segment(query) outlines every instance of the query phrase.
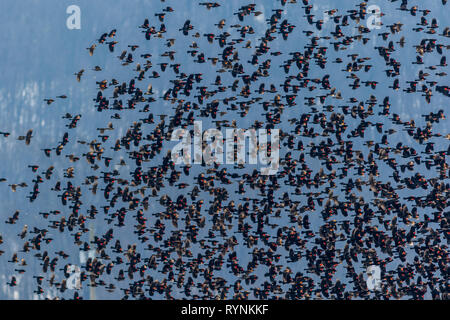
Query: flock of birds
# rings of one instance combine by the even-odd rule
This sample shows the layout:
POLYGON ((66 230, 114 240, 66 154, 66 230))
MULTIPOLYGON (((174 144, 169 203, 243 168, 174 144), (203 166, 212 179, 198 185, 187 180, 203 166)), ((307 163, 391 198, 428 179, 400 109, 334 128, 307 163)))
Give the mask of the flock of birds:
MULTIPOLYGON (((32 162, 28 168, 34 175, 33 181, 10 183, 10 189, 29 188, 28 201, 33 202, 44 193, 57 197, 65 210, 37 209, 41 226, 28 225, 19 211, 9 214, 2 229, 18 225, 22 230, 17 236, 22 248, 11 257, 2 256, 0 261, 10 264, 16 273, 6 284, 17 287, 17 276, 27 272, 27 260, 38 259, 40 266, 33 276, 37 295, 44 297, 51 288, 59 298, 67 291, 76 299, 86 298, 80 288, 70 291, 66 282, 72 274, 69 250, 54 252, 52 238, 67 237, 78 251, 96 251, 81 267, 79 280, 82 287, 103 287, 109 292, 122 292, 123 299, 368 299, 449 299, 449 178, 450 134, 433 133, 433 125, 446 120, 445 111, 427 112, 435 96, 450 97, 445 70, 450 29, 439 25, 425 4, 413 5, 406 0, 398 1, 398 14, 407 15, 415 27, 405 31, 405 25, 397 23, 372 30, 364 25, 370 13, 367 2, 353 2, 345 13, 335 9, 324 12, 333 28, 331 34, 322 35, 324 21, 313 13, 313 0, 282 0, 268 18, 261 38, 249 40, 257 27, 252 24, 262 13, 255 4, 246 4, 227 18, 217 21, 207 34, 200 34, 195 27, 202 21, 166 22, 175 9, 170 5, 135 27, 145 45, 118 42, 118 30, 107 31, 86 50, 91 57, 101 50, 109 51, 121 68, 129 68, 130 79, 94 81, 99 92, 91 105, 106 122, 93 141, 80 141, 70 133, 82 119, 82 115, 63 114, 67 129, 57 147, 43 147, 44 155, 56 163, 67 161, 70 166, 55 180, 53 164, 47 170, 32 162), (217 128, 234 128, 252 116, 251 128, 281 129, 280 169, 276 175, 266 176, 250 165, 174 166, 170 152, 164 153, 174 130, 179 127, 192 129, 195 119, 212 119, 217 128), (392 112, 391 99, 397 95, 415 95, 421 102, 425 126, 392 112), (122 137, 114 141, 108 138, 129 110, 139 110, 143 116, 128 125, 122 137), (411 63, 421 68, 414 79, 404 79, 404 69, 412 66, 399 63, 402 53, 415 50, 416 59, 411 63), (294 52, 276 51, 272 47, 294 37, 306 39, 310 43, 294 52), (365 268, 374 265, 381 268, 380 290, 368 290, 365 268), (372 46, 369 36, 375 32, 382 37, 382 45, 371 48, 372 56, 359 55, 355 48, 372 46), (80 186, 73 182, 77 173, 73 166, 76 161, 84 162, 90 173, 80 186), (150 83, 156 83, 163 72, 172 78, 159 97, 150 83), (376 70, 391 87, 387 95, 377 93, 376 70), (181 56, 188 56, 198 73, 184 73, 185 66, 176 60, 181 56), (103 234, 90 234, 89 221, 105 224, 108 230, 103 234), (78 144, 85 150, 79 154, 65 154, 66 144, 78 144), (285 10, 299 11, 297 24, 282 17, 285 10), (171 106, 165 115, 153 115, 154 106, 160 104, 171 106), (147 53, 146 46, 157 46, 166 50, 157 57, 147 53), (333 73, 337 70, 346 75, 346 82, 333 83, 333 73), (410 140, 392 144, 393 136, 406 132, 410 140), (415 32, 422 38, 419 43, 411 43, 405 32, 415 32), (177 48, 179 38, 190 39, 188 48, 177 48), (116 236, 124 228, 135 242, 116 236), (92 193, 98 203, 86 202, 87 193, 92 193), (376 129, 370 141, 364 134, 372 129, 376 129), (352 89, 353 96, 345 96, 343 87, 352 89), (251 52, 249 61, 242 59, 242 52, 251 52), (285 121, 283 112, 297 115, 285 121), (331 51, 339 56, 333 61, 328 60, 331 51), (166 38, 169 30, 178 34, 173 38, 166 38)), ((84 69, 74 74, 81 86, 91 74, 84 69)), ((200 6, 212 12, 221 6, 220 2, 202 2, 200 6)), ((18 138, 28 145, 33 143, 33 129, 18 138)), ((62 95, 44 100, 49 105, 69 97, 62 95)), ((8 244, 9 239, 0 236, 0 249, 8 244)), ((94 66, 93 71, 102 73, 102 67, 94 66)), ((0 132, 6 140, 10 133, 0 132)), ((443 11, 448 1, 442 0, 443 11)))

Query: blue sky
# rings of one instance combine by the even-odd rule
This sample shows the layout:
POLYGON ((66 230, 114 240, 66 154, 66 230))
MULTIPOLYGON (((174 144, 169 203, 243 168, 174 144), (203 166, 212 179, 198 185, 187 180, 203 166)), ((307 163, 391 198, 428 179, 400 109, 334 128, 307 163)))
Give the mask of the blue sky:
MULTIPOLYGON (((21 1, 4 0, 0 2, 0 96, 0 131, 11 132, 9 139, 0 138, 0 176, 8 179, 7 183, 0 183, 1 219, 5 219, 18 209, 22 216, 17 225, 7 226, 0 220, 0 232, 8 244, 0 261, 0 299, 36 299, 36 285, 32 275, 40 273, 40 264, 29 256, 27 272, 17 277, 20 285, 13 289, 5 284, 16 273, 7 261, 13 253, 20 250, 22 244, 16 236, 24 224, 48 226, 37 213, 47 210, 63 210, 58 197, 47 190, 63 177, 63 170, 73 165, 76 172, 75 184, 81 184, 86 176, 93 173, 85 160, 72 164, 62 157, 47 158, 41 149, 56 146, 65 132, 69 132, 71 142, 64 150, 64 155, 85 153, 86 147, 74 141, 99 139, 97 128, 105 126, 111 119, 112 111, 96 112, 92 99, 97 95, 96 81, 115 78, 122 82, 135 75, 134 66, 121 66, 116 56, 129 45, 140 45, 134 57, 142 53, 152 53, 155 70, 159 61, 157 57, 166 50, 164 38, 146 41, 138 26, 148 17, 152 25, 160 26, 153 14, 170 5, 176 11, 166 15, 165 23, 168 29, 165 39, 176 37, 177 62, 181 64, 185 73, 203 72, 205 84, 212 83, 217 75, 208 65, 199 67, 186 52, 190 43, 196 40, 206 57, 218 55, 217 45, 209 45, 204 37, 197 39, 182 36, 178 30, 188 18, 194 26, 193 32, 205 33, 218 31, 214 24, 223 18, 227 19, 226 31, 232 32, 230 25, 239 23, 234 14, 245 2, 236 0, 223 2, 221 7, 210 11, 196 5, 197 1, 180 0, 167 2, 138 0, 96 1, 37 0, 21 1), (42 192, 36 201, 31 203, 25 198, 32 186, 31 180, 35 176, 27 166, 39 163, 39 173, 51 165, 55 165, 55 175, 43 188, 47 192, 42 192), (112 55, 105 46, 97 48, 93 56, 89 56, 86 49, 104 33, 117 28, 117 48, 112 55), (66 26, 66 8, 74 3, 81 8, 81 30, 69 30, 66 26), (69 130, 64 126, 68 122, 61 118, 66 112, 83 115, 77 129, 69 130), (15 138, 26 133, 28 129, 34 129, 32 142, 29 147, 15 138), (25 182, 31 187, 12 193, 7 184, 25 182), (47 106, 42 99, 65 94, 70 97, 47 106), (81 69, 86 69, 80 84, 73 74, 81 69), (103 68, 102 72, 91 71, 96 66, 103 68)), ((410 94, 390 89, 394 78, 386 78, 384 61, 373 48, 388 45, 379 35, 383 30, 374 30, 368 35, 369 43, 365 47, 356 42, 345 51, 335 52, 327 39, 318 40, 321 46, 330 46, 326 71, 312 64, 309 78, 320 78, 329 73, 332 85, 342 91, 342 104, 352 97, 365 101, 375 92, 380 103, 385 96, 390 96, 391 112, 399 114, 403 120, 414 119, 418 127, 426 124, 423 115, 443 109, 449 104, 444 96, 435 92, 431 104, 427 104, 420 93, 410 94), (376 92, 364 87, 354 92, 348 85, 347 73, 340 71, 346 66, 331 63, 337 58, 355 52, 371 59, 372 71, 361 75, 361 81, 372 80, 379 82, 376 92)), ((422 38, 433 37, 446 44, 446 38, 411 31, 419 20, 397 10, 398 2, 368 0, 368 4, 378 4, 385 15, 381 18, 384 26, 399 22, 404 23, 405 49, 397 48, 393 55, 402 65, 399 79, 402 89, 408 87, 406 82, 416 78, 421 66, 411 64, 416 58, 415 46, 422 38)), ((301 4, 286 6, 282 17, 297 26, 286 42, 281 39, 271 43, 271 51, 283 51, 283 56, 271 57, 273 66, 266 84, 282 82, 285 76, 280 66, 288 57, 289 52, 302 51, 309 41, 300 30, 312 30, 320 37, 329 34, 334 28, 334 23, 326 22, 320 32, 306 22, 301 4)), ((245 36, 255 45, 266 30, 265 20, 271 16, 273 9, 281 7, 278 1, 266 0, 257 2, 256 10, 263 13, 257 17, 250 17, 242 23, 254 26, 255 34, 245 36)), ((52 253, 62 249, 71 255, 66 263, 79 264, 78 251, 71 237, 51 229, 50 236, 55 240, 48 250, 52 253)), ((326 17, 325 12, 336 7, 341 15, 354 7, 360 1, 315 0, 313 12, 317 17, 326 17)), ((125 113, 120 121, 114 121, 115 130, 110 134, 110 141, 114 141, 125 133, 130 124, 143 116, 138 110, 125 113)), ((162 96, 173 77, 173 72, 165 72, 159 80, 147 79, 140 85, 143 90, 151 82, 156 96, 162 96)), ((450 22, 440 1, 432 0, 425 2, 440 25, 439 31, 450 22)), ((310 96, 310 92, 302 92, 297 99, 297 107, 286 109, 282 116, 283 123, 304 113, 303 98, 310 96)), ((229 113, 224 119, 237 119, 238 127, 245 128, 256 120, 261 120, 261 112, 257 111, 244 118, 229 113)), ((133 243, 138 240, 131 233, 133 223, 130 219, 129 225, 114 234, 126 243, 133 243)), ((101 195, 94 196, 85 191, 83 211, 92 203, 99 208, 104 204, 101 195)), ((394 145, 398 142, 414 145, 414 141, 404 132, 400 131, 388 138, 394 145)), ((159 101, 152 109, 153 114, 173 114, 172 105, 159 101)), ((243 246, 238 249, 240 265, 246 266, 250 258, 250 250, 243 246)), ((97 235, 104 234, 110 227, 101 219, 92 222, 97 235)), ((110 295, 100 288, 96 292, 97 298, 116 299, 121 297, 120 289, 110 295)), ((448 133, 448 118, 433 127, 434 132, 448 133)), ((239 49, 240 61, 249 61, 254 49, 239 49)), ((438 64, 441 56, 434 54, 425 56, 425 65, 438 64)), ((381 179, 388 180, 391 171, 386 165, 380 164, 381 179)), ((310 214, 314 228, 318 228, 322 222, 320 215, 310 214)), ((380 139, 373 127, 366 132, 366 139, 380 139)), ((136 168, 129 160, 129 166, 120 169, 124 177, 136 168)), ((106 154, 113 155, 115 163, 128 155, 114 153, 108 150, 106 154)), ((202 168, 194 167, 191 175, 186 181, 191 183, 202 168)), ((448 77, 433 76, 429 78, 448 85, 448 77)), ((344 33, 355 35, 357 31, 352 22, 344 33)), ((388 129, 390 120, 375 116, 371 121, 382 121, 388 129)), ((204 128, 213 126, 212 119, 202 118, 204 128)), ((151 210, 161 211, 162 207, 156 201, 151 203, 151 210)), ((345 269, 338 269, 336 277, 344 281, 345 269)), ((235 281, 224 266, 221 276, 235 281)), ((355 139, 355 149, 364 148, 362 139, 355 139)), ((362 194, 367 200, 374 196, 365 187, 362 194)), ((179 190, 168 187, 162 193, 177 194, 179 190)), ((315 170, 320 169, 320 163, 310 161, 310 167, 315 170)), ((47 297, 55 296, 53 289, 45 287, 47 297)), ((303 270, 306 264, 293 265, 294 271, 303 270)), ((247 197, 251 198, 257 196, 256 190, 249 190, 247 197)), ((263 280, 266 271, 262 265, 258 273, 263 280)), ((69 298, 74 295, 70 290, 59 296, 69 298)), ((428 179, 437 173, 423 170, 428 179)), ((436 150, 446 149, 447 145, 436 144, 436 150)), ((422 1, 409 1, 422 9, 422 1)), ((208 194, 201 194, 206 202, 212 199, 208 194)), ((393 35, 389 40, 398 41, 401 36, 393 35)), ((290 189, 282 189, 277 192, 278 197, 290 189)), ((172 146, 166 143, 162 155, 172 146)), ((287 217, 283 217, 279 224, 287 223, 287 217)), ((245 169, 251 174, 254 168, 249 166, 245 169)), ((88 298, 88 289, 84 288, 83 294, 88 298)), ((223 78, 230 82, 231 77, 225 74, 223 78)), ((358 273, 365 270, 361 264, 358 273)), ((281 150, 282 157, 287 150, 281 150)))

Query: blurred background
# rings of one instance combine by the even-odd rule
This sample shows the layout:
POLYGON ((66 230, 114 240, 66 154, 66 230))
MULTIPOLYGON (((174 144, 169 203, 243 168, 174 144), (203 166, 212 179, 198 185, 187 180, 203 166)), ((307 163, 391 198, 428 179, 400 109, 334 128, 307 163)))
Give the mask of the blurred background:
MULTIPOLYGON (((113 1, 97 0, 33 0, 21 1, 5 0, 0 2, 0 131, 12 133, 8 138, 0 137, 0 178, 6 178, 7 182, 0 183, 0 231, 3 237, 5 254, 0 259, 0 299, 38 299, 60 297, 73 298, 73 289, 61 293, 50 287, 46 277, 43 295, 36 295, 36 281, 31 277, 42 273, 41 261, 28 255, 26 273, 18 274, 7 260, 16 252, 20 251, 23 244, 17 236, 24 224, 50 229, 48 237, 53 238, 52 244, 44 247, 52 255, 62 249, 71 256, 65 261, 60 260, 57 270, 67 263, 81 266, 79 249, 73 242, 73 237, 48 227, 48 222, 38 213, 54 210, 65 210, 56 194, 49 190, 57 180, 62 180, 64 169, 74 165, 76 173, 72 183, 79 186, 89 174, 96 174, 84 159, 70 164, 64 155, 86 153, 86 146, 74 142, 99 139, 97 128, 105 127, 114 111, 96 112, 94 100, 98 90, 95 82, 115 78, 121 83, 135 76, 134 65, 122 66, 117 56, 130 45, 140 45, 134 56, 150 52, 155 69, 161 54, 166 51, 165 40, 152 39, 147 42, 139 27, 148 17, 151 25, 160 26, 154 14, 171 5, 175 11, 166 15, 165 24, 168 30, 164 38, 175 38, 176 61, 185 73, 203 72, 205 85, 212 83, 217 75, 209 63, 200 67, 186 52, 188 45, 195 40, 207 57, 219 55, 218 46, 208 44, 203 34, 219 30, 213 25, 223 18, 227 19, 225 30, 231 32, 230 25, 239 23, 235 14, 241 6, 253 2, 233 0, 220 1, 221 7, 211 10, 198 6, 196 1, 117 0, 113 1), (35 175, 27 165, 39 165, 38 173, 44 171, 51 165, 55 166, 54 176, 51 181, 46 181, 38 198, 31 204, 26 197, 30 192, 35 175), (115 53, 109 53, 107 46, 99 46, 91 58, 87 49, 104 33, 117 28, 115 53), (66 22, 69 16, 65 10, 71 5, 77 5, 81 10, 81 29, 68 30, 66 22), (42 149, 56 147, 65 132, 69 132, 70 142, 60 157, 46 157, 42 149), (179 30, 189 18, 195 30, 203 36, 198 39, 183 36, 179 30), (77 128, 69 130, 66 126, 67 120, 60 118, 66 113, 83 115, 77 128), (29 146, 15 139, 33 128, 33 139, 29 146), (17 210, 21 211, 19 223, 14 226, 2 223, 17 210), (8 184, 26 182, 29 188, 19 188, 14 194, 8 184), (42 100, 66 94, 68 99, 59 99, 49 106, 42 100), (18 287, 10 287, 6 284, 14 274, 18 280, 18 287), (76 80, 75 73, 82 69, 86 70, 79 84, 76 80), (104 71, 96 72, 91 69, 99 65, 104 71)), ((346 66, 332 63, 339 56, 356 53, 363 57, 371 57, 372 70, 361 80, 375 80, 379 82, 376 92, 379 103, 386 96, 390 97, 392 113, 398 113, 403 120, 415 119, 417 125, 423 126, 425 121, 422 115, 448 107, 448 100, 438 92, 433 95, 431 104, 427 104, 420 93, 410 94, 389 89, 394 78, 386 78, 384 60, 373 47, 388 44, 379 36, 383 30, 372 30, 368 46, 355 41, 346 52, 334 52, 330 40, 320 39, 320 45, 329 47, 327 68, 323 70, 311 64, 310 78, 320 78, 329 73, 331 86, 341 89, 345 105, 351 97, 367 100, 374 91, 364 87, 356 91, 348 87, 347 73, 340 71, 346 66)), ((272 57, 271 77, 266 83, 283 83, 285 75, 280 65, 288 58, 287 53, 302 50, 310 42, 300 30, 312 30, 319 36, 329 35, 334 29, 334 23, 325 23, 321 32, 307 23, 301 4, 284 6, 283 18, 297 26, 286 42, 281 39, 271 42, 271 50, 284 52, 282 56, 272 57)), ((400 82, 402 89, 407 86, 406 81, 416 79, 420 66, 411 64, 417 57, 413 45, 418 44, 425 34, 411 31, 419 19, 397 10, 399 2, 381 1, 367 1, 379 5, 384 15, 382 21, 384 25, 400 22, 404 24, 402 35, 406 36, 406 47, 392 54, 402 65, 400 82)), ((263 13, 257 17, 248 17, 243 24, 251 24, 256 32, 246 37, 255 45, 267 28, 266 19, 270 18, 273 9, 281 7, 279 0, 255 1, 257 10, 263 13)), ((319 0, 311 1, 317 18, 326 17, 325 11, 337 8, 340 15, 354 8, 360 1, 319 0)), ((121 284, 115 281, 116 273, 106 278, 119 288, 111 294, 101 287, 92 290, 84 282, 79 294, 86 299, 118 299, 122 297, 121 284)), ((108 140, 113 142, 124 134, 131 124, 144 116, 137 110, 122 112, 122 119, 113 121, 115 129, 108 140)), ((137 85, 145 91, 148 83, 152 83, 155 97, 160 97, 170 87, 168 81, 175 76, 170 69, 158 79, 146 79, 137 85)), ((431 10, 441 27, 449 22, 447 13, 439 0, 409 1, 431 10)), ((115 236, 126 244, 137 243, 140 249, 145 248, 133 233, 133 222, 129 216, 130 221, 124 228, 115 228, 115 236)), ((99 208, 105 204, 102 194, 93 195, 85 188, 81 212, 85 213, 91 204, 99 208)), ((299 116, 308 108, 302 104, 309 92, 302 92, 298 98, 296 108, 286 108, 282 121, 299 116)), ((243 118, 230 114, 223 118, 237 119, 239 128, 248 128, 256 119, 264 121, 258 111, 243 118)), ((99 212, 99 218, 88 222, 93 234, 103 235, 110 227, 99 212)), ((173 106, 159 99, 152 107, 153 114, 173 114, 173 106)), ((251 250, 242 244, 238 249, 239 265, 246 266, 251 256, 251 250)), ((107 150, 104 155, 113 157, 113 167, 122 158, 127 159, 126 149, 119 152, 107 150)), ((414 143, 405 132, 398 132, 390 137, 391 142, 414 143)), ((137 167, 129 160, 126 167, 120 167, 121 174, 125 179, 137 167)), ((434 126, 434 132, 448 133, 448 119, 434 126)), ((243 64, 249 60, 254 49, 238 51, 243 64)), ((194 166, 190 177, 184 177, 185 182, 193 184, 194 178, 203 168, 194 166)), ((321 215, 310 214, 313 227, 317 229, 322 223, 321 215)), ((149 166, 159 162, 173 144, 166 142, 160 155, 149 166)), ((425 65, 439 64, 437 55, 425 55, 425 65)), ((225 266, 218 274, 234 282, 234 277, 225 266)), ((293 271, 305 271, 306 265, 301 263, 289 264, 293 271)), ((389 180, 390 169, 380 167, 381 179, 389 180)), ((278 197, 295 189, 286 185, 276 192, 278 197)), ((181 194, 178 189, 168 187, 160 194, 181 194)), ((150 207, 153 212, 163 210, 155 198, 150 207)), ((344 29, 346 34, 356 35, 355 23, 344 29)), ((257 272, 262 282, 268 267, 260 266, 257 272)), ((203 129, 215 127, 210 119, 203 118, 203 129)), ((336 277, 345 282, 345 270, 339 267, 336 277)), ((366 131, 366 139, 377 136, 373 127, 366 131)), ((320 164, 312 161, 308 165, 315 170, 320 169, 320 164)), ((250 198, 258 196, 256 190, 250 190, 246 196, 250 198)), ((373 195, 364 189, 363 195, 368 202, 373 195)), ((206 205, 213 198, 208 194, 202 194, 206 205)), ((361 139, 355 142, 354 149, 363 148, 361 139)), ((240 174, 253 171, 256 167, 248 166, 240 174)), ((148 272, 155 278, 163 278, 163 274, 148 272)), ((435 80, 448 85, 448 77, 435 80)), ((60 281, 63 273, 57 271, 55 280, 60 281)), ((379 117, 387 129, 390 121, 379 117)), ((284 216, 278 224, 288 223, 288 218, 284 216)), ((400 36, 394 34, 389 40, 398 41, 400 36)), ((358 264, 360 268, 357 272, 365 272, 365 266, 358 264)), ((149 225, 155 222, 148 212, 149 225)), ((240 196, 230 192, 238 202, 240 196)), ((175 291, 175 298, 184 295, 175 291)), ((448 147, 437 145, 437 150, 448 147)), ((282 146, 281 157, 286 153, 282 146)), ((353 128, 350 122, 348 132, 353 128)), ((282 259, 281 264, 288 264, 282 259)))

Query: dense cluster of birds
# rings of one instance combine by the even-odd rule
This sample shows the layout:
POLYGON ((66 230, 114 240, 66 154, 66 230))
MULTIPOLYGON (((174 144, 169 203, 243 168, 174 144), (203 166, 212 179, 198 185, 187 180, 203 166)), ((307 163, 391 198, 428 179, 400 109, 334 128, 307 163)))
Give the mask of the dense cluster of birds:
MULTIPOLYGON (((64 210, 38 208, 35 213, 43 224, 29 226, 19 211, 9 214, 4 226, 19 225, 22 230, 17 236, 22 246, 20 251, 0 260, 12 264, 16 275, 7 280, 10 287, 18 286, 17 277, 28 271, 26 259, 38 259, 40 265, 34 276, 37 296, 46 297, 46 292, 54 289, 52 298, 63 297, 68 292, 76 299, 86 298, 79 287, 69 290, 67 282, 72 273, 69 250, 54 252, 52 239, 67 236, 77 251, 94 252, 80 267, 80 287, 104 288, 108 292, 121 292, 123 298, 142 299, 449 299, 449 264, 448 245, 450 238, 449 134, 433 133, 433 125, 446 120, 445 111, 427 112, 436 96, 450 97, 445 70, 450 28, 439 25, 424 2, 414 5, 406 0, 398 1, 398 14, 406 15, 413 26, 411 31, 401 22, 370 29, 365 24, 369 15, 383 16, 382 12, 370 12, 366 2, 345 1, 349 8, 345 13, 335 8, 324 13, 333 31, 323 35, 324 20, 313 12, 313 0, 279 0, 267 19, 255 27, 255 19, 263 15, 256 4, 243 4, 238 11, 209 27, 210 33, 201 34, 196 27, 201 21, 167 21, 176 9, 170 6, 148 18, 135 28, 141 42, 121 43, 118 38, 119 30, 106 31, 87 50, 92 57, 100 50, 109 51, 121 68, 128 68, 131 78, 95 81, 98 93, 91 105, 106 122, 92 141, 81 141, 71 134, 84 115, 65 114, 66 130, 57 146, 42 148, 43 153, 54 162, 67 162, 71 165, 55 180, 53 164, 47 170, 31 162, 28 169, 35 175, 32 181, 9 184, 12 190, 29 188, 28 201, 33 202, 44 192, 59 198, 64 210), (192 130, 195 119, 211 119, 218 129, 236 127, 250 119, 248 128, 281 129, 280 171, 266 177, 250 165, 174 165, 169 147, 172 133, 177 127, 192 130), (421 121, 405 119, 391 110, 392 96, 415 95, 424 114, 421 121), (124 134, 114 142, 107 138, 120 125, 124 113, 138 110, 142 116, 127 124, 124 134), (379 266, 381 273, 379 289, 368 289, 366 268, 370 266, 379 266), (291 52, 274 50, 293 37, 305 39, 309 44, 291 52), (79 186, 73 182, 77 173, 72 163, 83 162, 90 172, 79 186), (381 37, 382 45, 371 48, 372 56, 360 56, 357 48, 370 46, 373 33, 381 37), (177 61, 180 56, 189 58, 197 73, 185 73, 186 67, 177 61), (153 89, 162 73, 171 78, 160 93, 153 89), (400 64, 401 55, 412 50, 417 57, 410 65, 400 64), (105 234, 91 234, 90 221, 106 225, 105 234), (421 69, 415 78, 405 79, 403 70, 414 65, 421 69), (282 17, 285 9, 299 12, 297 24, 282 17), (84 150, 78 154, 65 154, 66 144, 76 144, 84 150), (420 43, 411 43, 404 32, 415 32, 421 36, 420 43), (386 95, 378 93, 379 78, 390 86, 386 95), (163 48, 164 52, 158 56, 146 53, 149 46, 163 48), (345 82, 333 83, 335 70, 346 75, 345 82), (166 105, 167 114, 153 114, 155 105, 166 105), (179 38, 190 39, 188 49, 178 46, 179 38), (410 138, 393 144, 395 136, 404 133, 410 138), (265 26, 260 38, 251 38, 261 26, 265 26), (95 196, 95 203, 86 202, 88 192, 95 196), (118 235, 124 229, 128 231, 126 241, 118 235), (338 56, 333 62, 328 59, 331 54, 338 56), (372 140, 364 136, 371 131, 372 140)), ((210 15, 221 6, 221 1, 198 3, 210 15)), ((83 69, 75 73, 76 81, 85 84, 92 71, 83 69)), ((18 138, 28 145, 33 142, 33 129, 18 138)), ((62 95, 43 101, 49 105, 69 97, 62 95)), ((97 75, 104 71, 100 65, 91 69, 97 75)), ((0 249, 8 244, 8 239, 0 237, 0 249)), ((10 133, 0 132, 6 139, 10 133)), ((443 11, 447 1, 442 0, 443 11)))

